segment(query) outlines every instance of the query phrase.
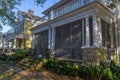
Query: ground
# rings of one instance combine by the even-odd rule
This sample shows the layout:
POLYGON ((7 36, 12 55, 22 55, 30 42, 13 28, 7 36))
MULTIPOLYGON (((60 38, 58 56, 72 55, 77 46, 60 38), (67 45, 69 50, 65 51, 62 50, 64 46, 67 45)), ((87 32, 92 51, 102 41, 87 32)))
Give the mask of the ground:
MULTIPOLYGON (((80 79, 76 79, 69 76, 55 74, 55 73, 48 71, 44 69, 43 68, 39 69, 39 71, 36 69, 35 64, 29 65, 31 67, 27 67, 25 66, 29 64, 27 63, 23 60, 23 61, 18 62, 20 63, 6 62, 0 62, 0 80, 78 80, 80 79), (26 65, 23 65, 24 64, 26 65)), ((37 67, 38 65, 40 68, 41 64, 41 62, 39 65, 37 63, 37 67)))

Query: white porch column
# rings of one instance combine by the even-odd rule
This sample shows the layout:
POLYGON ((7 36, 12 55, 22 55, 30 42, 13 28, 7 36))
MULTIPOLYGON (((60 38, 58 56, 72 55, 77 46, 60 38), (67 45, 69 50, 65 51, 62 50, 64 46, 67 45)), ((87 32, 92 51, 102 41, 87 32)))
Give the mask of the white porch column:
POLYGON ((52 45, 51 47, 52 39, 51 41, 52 36, 52 32, 51 27, 48 31, 48 48, 51 49, 52 45))
POLYGON ((53 9, 50 13, 50 20, 52 20, 54 18, 53 9))
POLYGON ((86 31, 85 29, 86 33, 86 46, 88 46, 89 48, 90 44, 90 40, 89 27, 89 17, 86 17, 85 19, 85 23, 86 31))
POLYGON ((4 41, 2 41, 2 48, 4 48, 4 41))
POLYGON ((16 37, 14 40, 14 44, 13 48, 16 48, 16 37))
POLYGON ((52 45, 51 43, 52 49, 55 49, 55 28, 52 28, 52 37, 51 41, 52 39, 52 45))
POLYGON ((111 47, 112 49, 114 46, 114 42, 113 38, 114 40, 113 35, 114 37, 113 32, 113 25, 111 23, 110 28, 110 33, 111 31, 110 35, 111 47))
POLYGON ((9 40, 7 40, 7 47, 9 50, 9 40))
POLYGON ((32 49, 36 48, 35 47, 35 34, 32 34, 32 49))
POLYGON ((85 30, 84 26, 85 27, 84 23, 84 19, 82 19, 82 45, 85 46, 85 33, 84 35, 85 31, 84 28, 85 30))
POLYGON ((98 47, 102 46, 102 33, 101 26, 101 22, 100 18, 95 17, 97 16, 92 16, 93 18, 93 44, 94 46, 98 46, 98 47))

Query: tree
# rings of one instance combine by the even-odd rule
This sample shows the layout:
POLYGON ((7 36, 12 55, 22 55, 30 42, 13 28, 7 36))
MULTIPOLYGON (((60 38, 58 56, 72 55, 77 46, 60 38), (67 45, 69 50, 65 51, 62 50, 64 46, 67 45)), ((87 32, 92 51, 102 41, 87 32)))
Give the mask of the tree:
MULTIPOLYGON (((10 26, 14 24, 15 22, 15 12, 14 11, 17 7, 15 6, 19 6, 23 0, 0 0, 0 23, 0 27, 2 27, 1 25, 10 25, 10 26)), ((42 6, 46 0, 34 0, 35 4, 37 5, 41 5, 42 6)), ((1 29, 2 29, 3 28, 1 28, 1 29)))
MULTIPOLYGON (((22 4, 20 3, 24 0, 0 0, 0 27, 1 25, 1 24, 6 25, 6 24, 9 25, 13 25, 11 24, 15 23, 15 14, 14 9, 16 9, 16 6, 22 4)), ((109 1, 110 1, 108 5, 111 9, 112 8, 117 7, 115 5, 117 1, 119 1, 120 3, 120 0, 108 0, 109 1)), ((37 5, 41 5, 42 6, 46 0, 34 0, 35 4, 37 5)))
POLYGON ((14 22, 15 20, 14 21, 15 17, 15 12, 13 11, 16 7, 14 6, 19 5, 21 4, 19 3, 23 0, 0 0, 0 20, 1 24, 5 25, 6 24, 10 24, 14 22))
POLYGON ((120 0, 106 0, 109 1, 108 6, 108 7, 112 9, 116 7, 116 3, 119 3, 120 1, 120 0))

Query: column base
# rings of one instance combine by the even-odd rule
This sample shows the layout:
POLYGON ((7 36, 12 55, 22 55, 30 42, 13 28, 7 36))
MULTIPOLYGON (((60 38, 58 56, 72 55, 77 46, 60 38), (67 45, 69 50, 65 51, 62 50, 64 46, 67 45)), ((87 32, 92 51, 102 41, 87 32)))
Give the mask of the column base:
POLYGON ((101 61, 102 63, 106 62, 106 50, 107 52, 106 48, 102 47, 96 47, 92 46, 94 47, 82 47, 82 57, 83 63, 87 66, 91 65, 92 64, 100 65, 101 61))

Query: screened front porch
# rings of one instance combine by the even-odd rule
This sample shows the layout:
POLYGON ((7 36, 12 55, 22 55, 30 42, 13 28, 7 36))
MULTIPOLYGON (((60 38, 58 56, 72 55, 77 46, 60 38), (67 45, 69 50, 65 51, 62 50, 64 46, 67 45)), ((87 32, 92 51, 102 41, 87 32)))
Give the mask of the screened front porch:
POLYGON ((82 58, 82 52, 81 48, 82 44, 82 20, 78 20, 80 21, 72 22, 72 23, 57 27, 56 29, 55 44, 55 56, 56 58, 71 59, 81 60, 82 58))

